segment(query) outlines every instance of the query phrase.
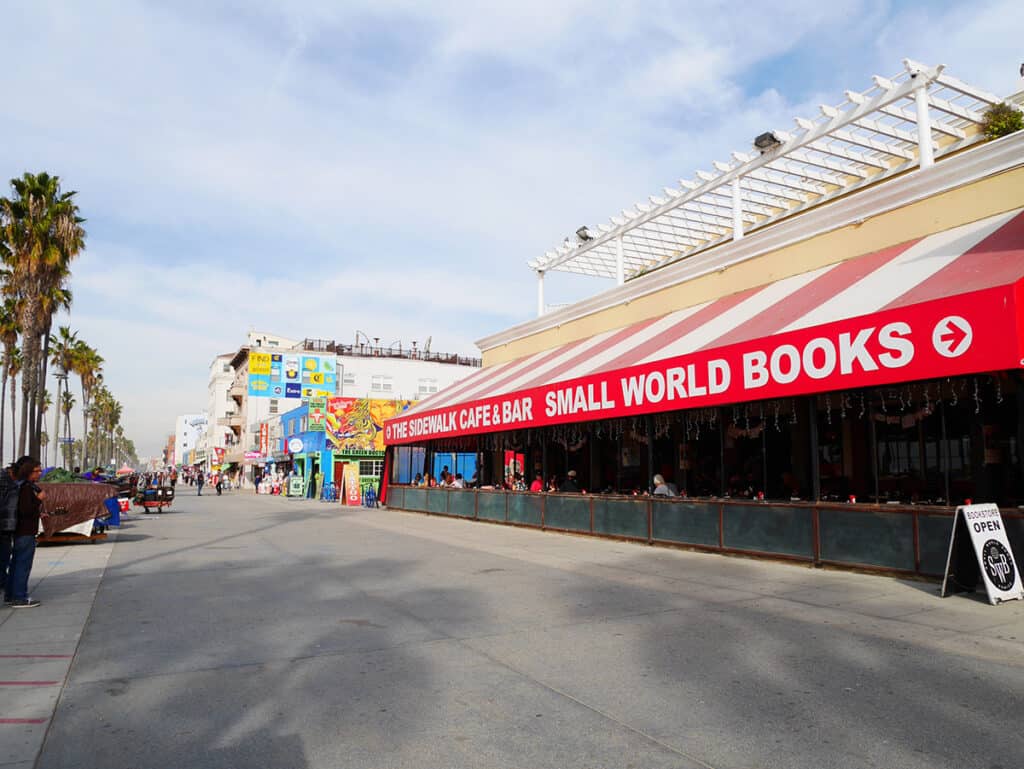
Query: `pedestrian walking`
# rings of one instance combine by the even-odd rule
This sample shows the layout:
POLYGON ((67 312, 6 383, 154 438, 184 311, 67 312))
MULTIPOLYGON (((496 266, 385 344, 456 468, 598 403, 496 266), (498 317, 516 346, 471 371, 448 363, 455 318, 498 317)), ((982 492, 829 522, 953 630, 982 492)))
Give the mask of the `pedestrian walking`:
POLYGON ((222 495, 223 483, 222 477, 220 473, 215 475, 215 486, 216 492, 218 496, 222 495))
POLYGON ((196 482, 198 492, 197 496, 201 496, 202 491, 204 483, 204 477, 202 473, 199 473, 197 477, 196 482))
POLYGON ((17 477, 20 482, 18 501, 17 523, 14 534, 11 558, 5 588, 5 602, 10 604, 14 609, 38 607, 41 603, 28 595, 28 583, 33 563, 36 546, 36 538, 39 528, 45 494, 37 485, 42 473, 41 463, 34 458, 25 456, 17 461, 17 477))

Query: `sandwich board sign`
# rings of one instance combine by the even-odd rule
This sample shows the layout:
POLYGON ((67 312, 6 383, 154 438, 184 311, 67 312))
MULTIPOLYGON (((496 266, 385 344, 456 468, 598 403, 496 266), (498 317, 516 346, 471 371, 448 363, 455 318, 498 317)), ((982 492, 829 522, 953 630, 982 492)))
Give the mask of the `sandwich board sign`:
POLYGON ((974 591, 980 576, 992 605, 1011 600, 1024 600, 1024 584, 1015 562, 998 506, 994 504, 977 504, 957 507, 955 514, 941 593, 942 597, 961 590, 974 591))

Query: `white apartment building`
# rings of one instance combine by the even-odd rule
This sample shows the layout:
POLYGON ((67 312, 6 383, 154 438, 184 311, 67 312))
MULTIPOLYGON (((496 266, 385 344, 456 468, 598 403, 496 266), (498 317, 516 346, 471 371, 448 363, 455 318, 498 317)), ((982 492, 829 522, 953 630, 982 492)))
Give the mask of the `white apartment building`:
POLYGON ((230 364, 235 353, 226 353, 218 356, 211 362, 208 381, 207 413, 209 418, 208 430, 200 438, 194 461, 208 467, 212 462, 215 447, 224 449, 233 443, 233 434, 230 428, 224 426, 221 422, 233 409, 234 404, 228 393, 234 380, 234 371, 230 364))
POLYGON ((225 428, 226 462, 236 465, 243 464, 245 452, 257 448, 260 422, 272 416, 302 405, 298 400, 288 401, 284 399, 248 398, 248 358, 250 350, 265 351, 279 351, 302 349, 302 342, 270 333, 250 331, 245 344, 229 357, 228 364, 232 371, 232 380, 227 390, 227 403, 224 415, 216 420, 220 428, 225 428))
POLYGON ((176 418, 173 462, 175 465, 183 463, 187 454, 197 448, 202 437, 206 434, 208 426, 208 417, 206 413, 180 415, 176 418))

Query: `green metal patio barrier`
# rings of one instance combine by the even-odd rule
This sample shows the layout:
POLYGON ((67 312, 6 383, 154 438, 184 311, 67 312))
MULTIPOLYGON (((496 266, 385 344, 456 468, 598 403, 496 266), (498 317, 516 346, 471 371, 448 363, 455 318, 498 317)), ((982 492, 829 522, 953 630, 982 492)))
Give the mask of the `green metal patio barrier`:
MULTIPOLYGON (((781 503, 723 499, 704 499, 519 492, 492 490, 424 488, 393 486, 389 488, 388 508, 667 545, 679 545, 707 550, 773 556, 814 563, 919 574, 932 577, 941 576, 946 560, 953 510, 949 508, 797 502, 781 503)), ((1008 536, 1016 552, 1024 554, 1024 510, 1003 510, 1008 536)))

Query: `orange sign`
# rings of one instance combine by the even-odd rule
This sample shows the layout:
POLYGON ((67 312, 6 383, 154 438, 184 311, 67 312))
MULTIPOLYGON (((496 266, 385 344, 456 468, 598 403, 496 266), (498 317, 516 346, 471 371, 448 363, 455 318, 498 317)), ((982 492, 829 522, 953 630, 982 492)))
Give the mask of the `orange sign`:
POLYGON ((350 462, 344 465, 344 480, 345 486, 346 504, 352 506, 357 506, 361 504, 361 493, 359 480, 358 463, 350 462))

